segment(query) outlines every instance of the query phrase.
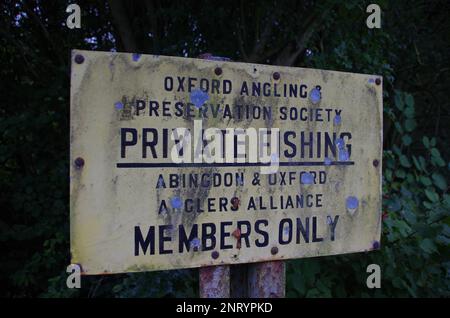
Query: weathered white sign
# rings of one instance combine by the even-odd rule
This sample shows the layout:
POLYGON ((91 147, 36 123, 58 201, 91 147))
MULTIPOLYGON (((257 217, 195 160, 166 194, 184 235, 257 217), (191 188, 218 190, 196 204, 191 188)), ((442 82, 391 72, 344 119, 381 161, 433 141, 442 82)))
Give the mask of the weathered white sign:
POLYGON ((84 274, 97 274, 157 270, 308 257, 365 251, 379 248, 381 221, 382 88, 380 76, 297 68, 147 55, 75 50, 72 55, 71 102, 71 243, 72 263, 80 264, 84 274))

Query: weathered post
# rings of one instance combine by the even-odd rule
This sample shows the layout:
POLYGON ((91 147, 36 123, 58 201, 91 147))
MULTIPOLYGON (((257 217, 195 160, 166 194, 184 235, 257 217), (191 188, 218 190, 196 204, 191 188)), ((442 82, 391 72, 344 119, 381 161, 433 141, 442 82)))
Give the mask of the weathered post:
POLYGON ((226 265, 216 266, 201 267, 199 270, 199 293, 201 298, 230 298, 230 266, 226 265))
POLYGON ((281 298, 285 297, 285 261, 272 261, 270 262, 266 262, 250 264, 248 266, 248 298, 281 298))

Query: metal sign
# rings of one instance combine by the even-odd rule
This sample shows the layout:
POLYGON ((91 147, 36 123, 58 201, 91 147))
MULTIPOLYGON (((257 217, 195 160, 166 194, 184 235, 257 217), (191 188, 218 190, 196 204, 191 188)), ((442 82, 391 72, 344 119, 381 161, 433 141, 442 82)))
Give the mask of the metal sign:
POLYGON ((70 175, 71 243, 72 263, 79 263, 84 274, 95 274, 161 270, 320 256, 366 251, 379 248, 381 221, 382 93, 380 76, 319 70, 149 55, 74 50, 72 54, 71 99, 71 166, 70 175))

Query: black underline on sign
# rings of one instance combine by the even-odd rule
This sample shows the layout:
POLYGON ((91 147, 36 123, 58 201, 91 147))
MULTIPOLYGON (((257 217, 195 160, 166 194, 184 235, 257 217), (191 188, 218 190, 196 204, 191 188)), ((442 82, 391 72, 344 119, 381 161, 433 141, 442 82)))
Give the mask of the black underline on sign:
MULTIPOLYGON (((251 163, 247 162, 243 163, 140 163, 130 162, 128 163, 117 163, 117 168, 196 168, 219 167, 260 167, 265 166, 269 167, 271 163, 251 163)), ((302 162, 279 162, 278 165, 281 166, 342 166, 354 165, 354 161, 334 161, 326 164, 322 161, 306 161, 302 162)))

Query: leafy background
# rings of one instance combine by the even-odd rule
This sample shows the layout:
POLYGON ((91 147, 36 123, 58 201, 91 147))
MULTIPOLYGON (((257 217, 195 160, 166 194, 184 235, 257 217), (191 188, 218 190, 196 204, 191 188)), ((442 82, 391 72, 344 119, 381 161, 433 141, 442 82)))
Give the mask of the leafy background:
POLYGON ((0 46, 1 74, 0 97, 0 202, 1 206, 0 233, 1 258, 0 267, 0 295, 6 297, 177 297, 198 296, 198 270, 183 270, 82 278, 82 289, 67 289, 65 269, 69 262, 69 210, 68 206, 69 126, 69 72, 70 50, 74 48, 111 51, 123 51, 194 57, 206 52, 240 61, 317 68, 382 75, 384 88, 383 227, 381 251, 292 261, 287 263, 287 297, 450 297, 449 251, 450 229, 449 161, 450 3, 446 1, 333 1, 177 1, 76 1, 82 12, 82 28, 70 30, 65 26, 67 1, 17 1, 3 0, 1 4, 0 46), (366 266, 372 263, 380 264, 382 271, 382 289, 371 290, 366 287, 366 266), (368 29, 365 24, 367 5, 373 2, 382 7, 382 29, 368 29))

